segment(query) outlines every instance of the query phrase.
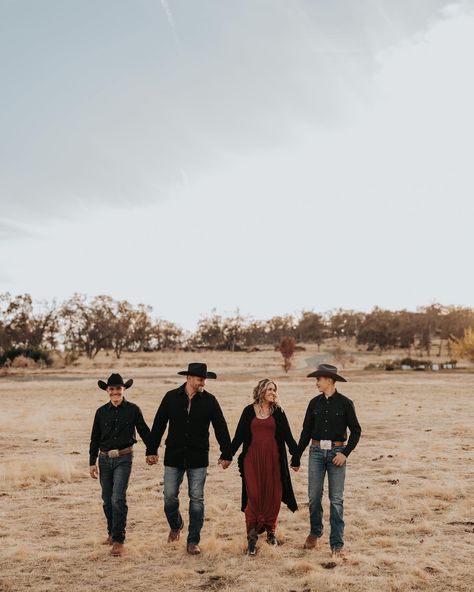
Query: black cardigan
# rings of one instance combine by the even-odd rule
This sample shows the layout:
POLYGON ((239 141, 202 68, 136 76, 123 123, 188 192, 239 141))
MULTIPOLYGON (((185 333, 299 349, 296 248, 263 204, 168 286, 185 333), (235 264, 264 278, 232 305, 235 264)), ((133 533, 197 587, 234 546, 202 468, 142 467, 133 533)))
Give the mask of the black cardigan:
MULTIPOLYGON (((297 444, 292 435, 290 427, 286 416, 283 410, 277 407, 273 414, 276 425, 275 438, 277 443, 280 459, 280 465, 282 488, 282 500, 288 507, 293 512, 298 509, 292 487, 285 445, 286 442, 291 455, 296 455, 298 450, 297 444)), ((242 501, 241 510, 244 511, 247 505, 247 496, 243 466, 245 456, 251 443, 251 422, 256 417, 253 403, 243 409, 232 443, 232 454, 234 455, 243 443, 243 449, 238 458, 238 463, 239 469, 242 479, 242 501)))

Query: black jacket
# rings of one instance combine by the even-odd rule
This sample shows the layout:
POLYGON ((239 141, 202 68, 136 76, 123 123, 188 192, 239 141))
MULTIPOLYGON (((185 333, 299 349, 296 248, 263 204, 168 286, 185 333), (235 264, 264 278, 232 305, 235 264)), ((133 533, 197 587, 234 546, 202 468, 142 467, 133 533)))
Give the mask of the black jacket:
MULTIPOLYGON (((291 455, 297 455, 297 445, 292 435, 290 427, 286 416, 284 412, 281 408, 276 408, 273 415, 276 425, 275 437, 279 451, 282 488, 282 500, 288 507, 293 512, 298 509, 294 495, 291 481, 285 445, 286 442, 291 455)), ((241 510, 244 511, 247 505, 247 496, 243 466, 245 456, 251 443, 251 423, 255 416, 255 411, 252 403, 244 408, 237 427, 232 443, 232 454, 235 454, 243 443, 243 448, 241 453, 238 458, 238 463, 239 469, 242 479, 242 499, 241 510)))
POLYGON ((155 455, 168 423, 168 433, 165 443, 166 447, 164 461, 165 466, 180 468, 194 468, 209 466, 209 426, 211 422, 221 450, 221 458, 225 460, 232 460, 231 445, 227 424, 219 404, 215 396, 206 391, 196 393, 191 400, 190 410, 188 414, 188 405, 189 401, 184 384, 177 388, 166 393, 156 413, 151 433, 151 443, 147 450, 147 455, 155 455))

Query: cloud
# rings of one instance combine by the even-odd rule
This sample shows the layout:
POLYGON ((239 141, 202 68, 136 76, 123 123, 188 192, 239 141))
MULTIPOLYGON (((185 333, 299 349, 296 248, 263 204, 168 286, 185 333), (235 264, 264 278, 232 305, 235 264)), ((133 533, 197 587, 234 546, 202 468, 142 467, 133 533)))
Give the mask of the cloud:
POLYGON ((9 142, 0 147, 0 203, 10 218, 25 219, 54 216, 86 215, 99 204, 126 206, 163 202, 172 189, 222 165, 229 158, 255 154, 292 141, 295 130, 314 125, 324 131, 348 124, 371 98, 372 79, 378 67, 374 57, 381 50, 449 16, 439 11, 449 3, 439 0, 380 2, 343 0, 327 3, 246 0, 238 3, 177 3, 172 10, 165 0, 159 5, 142 2, 138 7, 104 0, 100 3, 82 2, 72 6, 53 2, 31 3, 27 18, 24 5, 12 3, 2 8, 5 31, 0 50, 6 58, 1 67, 4 91, 0 97, 0 129, 9 142))
POLYGON ((177 34, 174 21, 172 12, 168 3, 167 0, 161 0, 161 5, 167 17, 168 22, 173 32, 173 33, 177 47, 180 48, 180 43, 177 34))
POLYGON ((32 237, 37 236, 37 233, 28 225, 13 221, 0 220, 0 241, 4 240, 13 239, 21 239, 27 237, 32 237))

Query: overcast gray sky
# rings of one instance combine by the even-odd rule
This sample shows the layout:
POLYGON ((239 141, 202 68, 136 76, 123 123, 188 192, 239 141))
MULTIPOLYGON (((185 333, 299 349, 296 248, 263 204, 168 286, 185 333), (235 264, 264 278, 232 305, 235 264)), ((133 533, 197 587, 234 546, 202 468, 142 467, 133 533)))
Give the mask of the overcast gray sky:
POLYGON ((261 318, 308 309, 323 311, 338 307, 368 310, 377 305, 392 308, 411 308, 432 302, 473 305, 473 283, 470 272, 474 180, 472 170, 474 85, 471 74, 474 51, 474 1, 408 0, 239 0, 35 1, 0 0, 0 250, 0 292, 30 292, 36 299, 66 298, 75 293, 102 294, 153 305, 156 314, 192 329, 202 313, 235 311, 261 318))

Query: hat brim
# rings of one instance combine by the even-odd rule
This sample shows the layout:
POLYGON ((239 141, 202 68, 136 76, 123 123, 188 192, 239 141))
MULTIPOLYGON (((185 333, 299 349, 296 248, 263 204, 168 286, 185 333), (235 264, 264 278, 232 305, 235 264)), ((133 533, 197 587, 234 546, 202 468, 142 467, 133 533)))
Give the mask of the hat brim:
POLYGON ((332 373, 328 371, 321 371, 317 370, 307 375, 307 378, 313 377, 317 378, 318 377, 326 377, 331 378, 336 381, 344 382, 348 381, 337 373, 332 373))
POLYGON ((191 373, 187 371, 180 371, 176 374, 180 375, 189 376, 196 376, 201 378, 210 379, 215 379, 217 378, 217 374, 213 372, 209 372, 209 371, 205 374, 203 374, 191 373))
POLYGON ((101 380, 98 380, 98 385, 102 390, 106 390, 108 386, 124 386, 125 390, 131 387, 133 383, 133 379, 128 379, 125 383, 117 385, 106 385, 108 384, 101 380))

